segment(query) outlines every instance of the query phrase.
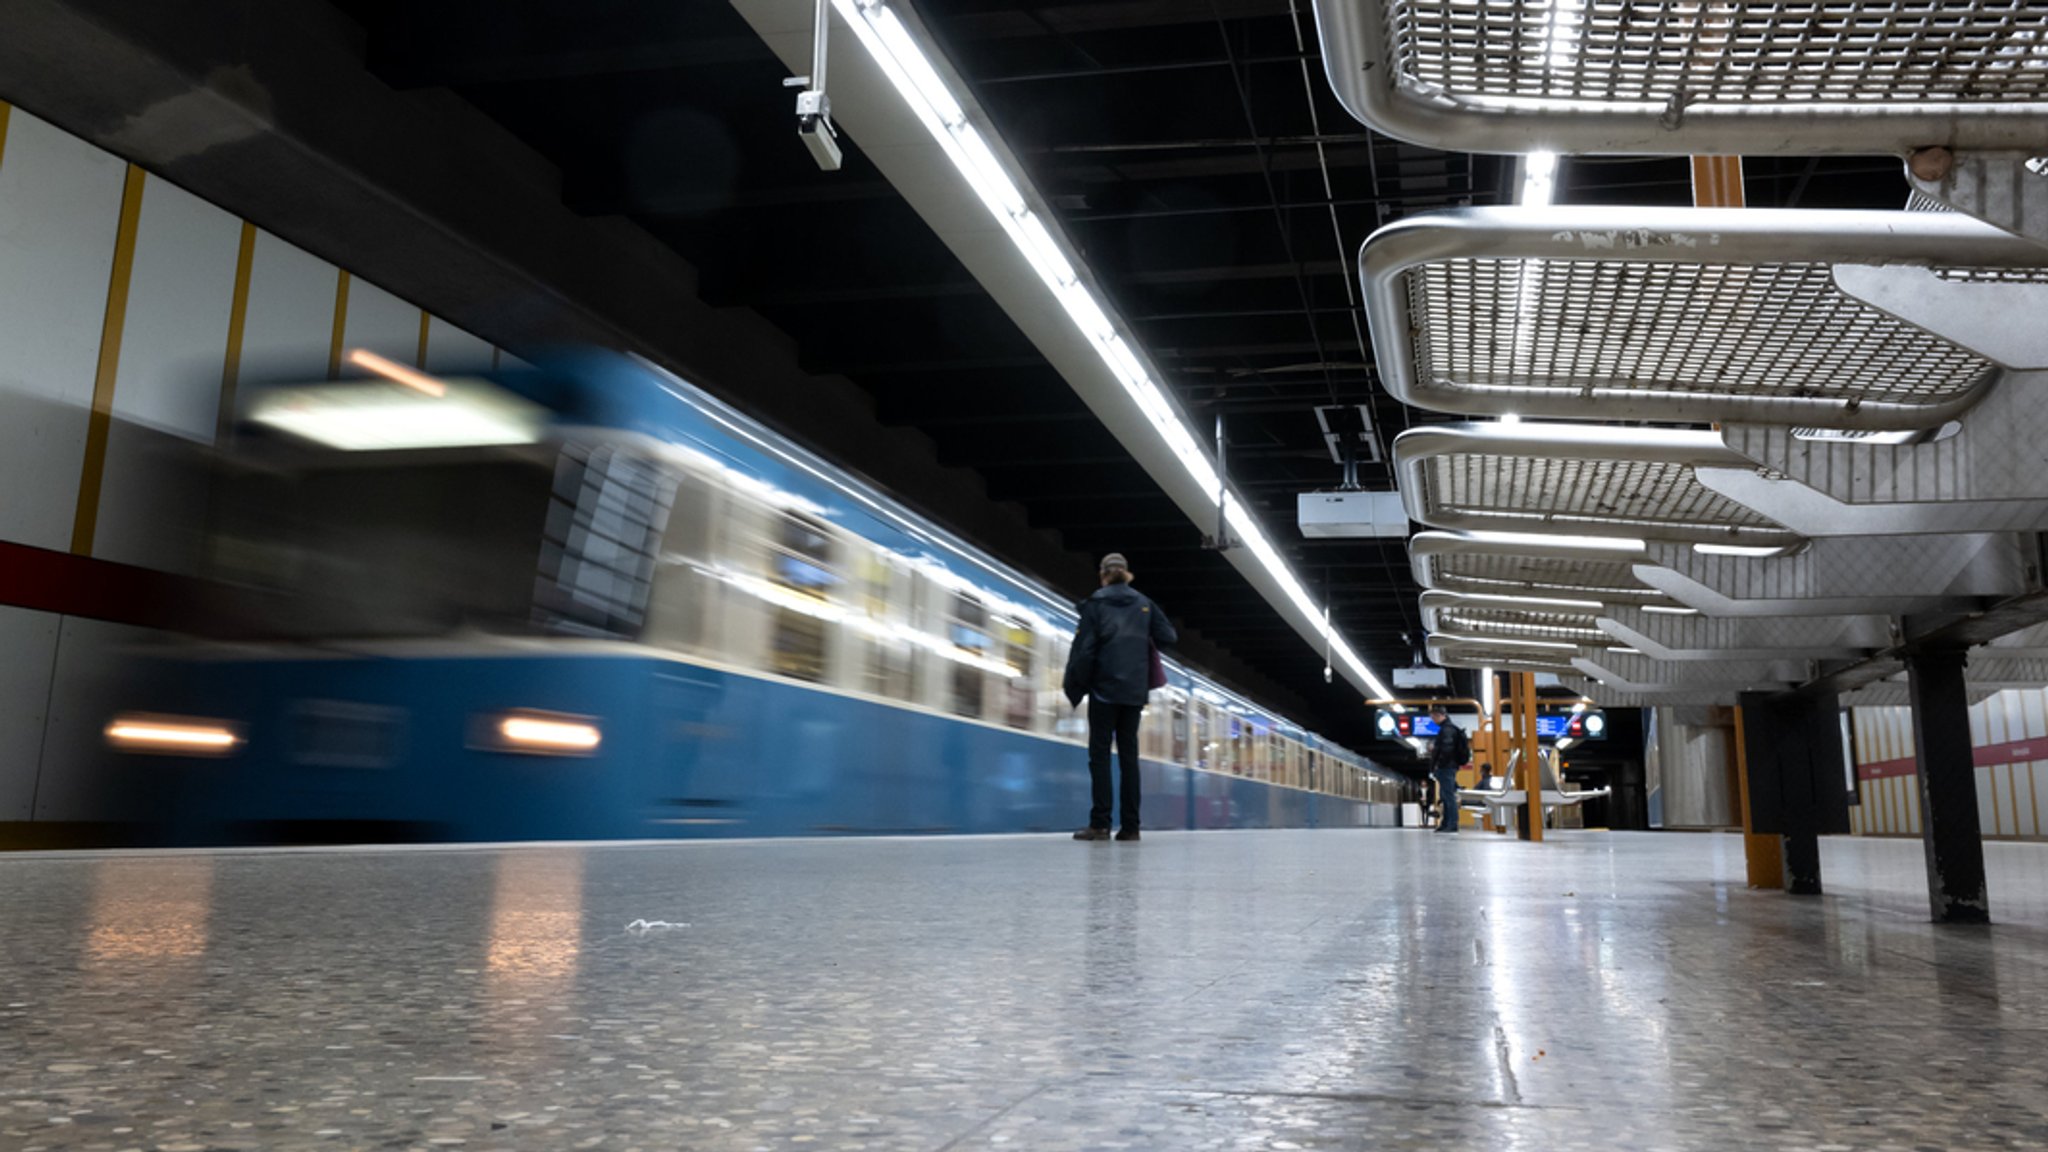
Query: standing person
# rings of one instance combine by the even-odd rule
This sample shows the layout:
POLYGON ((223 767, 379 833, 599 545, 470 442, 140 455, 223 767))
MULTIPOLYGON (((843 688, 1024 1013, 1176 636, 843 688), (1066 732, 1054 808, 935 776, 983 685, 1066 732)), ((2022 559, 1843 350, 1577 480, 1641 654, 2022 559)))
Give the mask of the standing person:
POLYGON ((1171 646, 1178 640, 1176 631, 1154 604, 1130 586, 1134 578, 1122 553, 1105 555, 1099 567, 1100 588, 1078 606, 1080 620, 1064 676, 1063 691, 1076 708, 1085 694, 1088 699, 1089 763, 1092 785, 1092 805, 1088 826, 1073 835, 1076 840, 1109 840, 1112 793, 1110 770, 1111 746, 1113 739, 1121 777, 1120 829, 1114 838, 1119 841, 1140 840, 1139 722, 1153 683, 1153 647, 1171 646))
POLYGON ((1438 733, 1431 744, 1430 771, 1436 783, 1442 811, 1437 829, 1437 833, 1454 833, 1458 831, 1459 814, 1457 772, 1470 758, 1470 742, 1463 729, 1452 723, 1444 706, 1438 705, 1431 706, 1430 715, 1438 726, 1438 733))

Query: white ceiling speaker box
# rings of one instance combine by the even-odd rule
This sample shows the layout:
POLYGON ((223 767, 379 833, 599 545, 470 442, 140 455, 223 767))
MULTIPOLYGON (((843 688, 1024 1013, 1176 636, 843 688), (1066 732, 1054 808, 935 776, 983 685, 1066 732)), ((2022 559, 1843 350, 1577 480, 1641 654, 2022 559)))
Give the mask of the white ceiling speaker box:
POLYGON ((1395 491, 1335 491, 1298 494, 1298 518, 1301 535, 1312 538, 1371 537, 1404 538, 1409 535, 1409 519, 1400 494, 1395 491))

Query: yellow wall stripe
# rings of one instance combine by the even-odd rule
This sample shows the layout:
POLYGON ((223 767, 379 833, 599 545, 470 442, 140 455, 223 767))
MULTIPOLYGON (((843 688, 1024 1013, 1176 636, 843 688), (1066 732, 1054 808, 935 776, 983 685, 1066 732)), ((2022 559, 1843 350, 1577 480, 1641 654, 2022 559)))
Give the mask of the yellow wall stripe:
POLYGON ((4 101, 0 101, 0 162, 4 162, 7 132, 11 115, 11 105, 4 101))
POLYGON ((1991 834, 1995 836, 2003 834, 2002 819, 2002 807, 1998 798, 1997 766, 1993 765, 1986 772, 1986 790, 1989 794, 1993 814, 1991 834))
POLYGON ((2019 770, 2023 766, 2015 764, 2007 766, 2010 807, 2014 821, 2014 835, 2019 836, 2027 834, 2021 824, 2017 784, 2019 770))
POLYGON ((338 270, 328 369, 329 380, 338 379, 340 375, 351 277, 346 269, 338 270))
POLYGON ((2040 836, 2044 834, 2041 824, 2038 801, 2038 790, 2037 775, 2039 767, 2039 762, 2029 765, 2029 771, 2028 775, 2030 810, 2033 821, 2034 836, 2040 836))
POLYGON ((216 443, 225 444, 232 430, 236 412, 236 399, 257 233, 254 224, 246 221, 242 225, 238 255, 232 291, 230 317, 216 423, 216 443))
POLYGON ((118 223, 91 411, 75 517, 71 551, 79 556, 92 554, 111 423, 112 408, 145 180, 145 172, 131 163, 127 169, 118 223))
POLYGON ((427 364, 431 319, 431 315, 423 308, 420 314, 416 368, 425 371, 427 364))

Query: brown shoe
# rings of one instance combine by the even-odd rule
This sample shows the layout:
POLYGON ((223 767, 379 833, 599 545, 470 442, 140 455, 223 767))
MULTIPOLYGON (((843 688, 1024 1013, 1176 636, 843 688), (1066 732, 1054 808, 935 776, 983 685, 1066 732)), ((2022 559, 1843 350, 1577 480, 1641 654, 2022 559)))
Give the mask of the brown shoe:
POLYGON ((1094 841, 1107 840, 1111 838, 1110 830, 1106 828, 1087 827, 1073 834, 1073 839, 1079 841, 1094 841))
POLYGON ((1114 839, 1120 842, 1140 840, 1140 833, 1138 829, 1132 828, 1128 828, 1120 830, 1116 833, 1114 839))

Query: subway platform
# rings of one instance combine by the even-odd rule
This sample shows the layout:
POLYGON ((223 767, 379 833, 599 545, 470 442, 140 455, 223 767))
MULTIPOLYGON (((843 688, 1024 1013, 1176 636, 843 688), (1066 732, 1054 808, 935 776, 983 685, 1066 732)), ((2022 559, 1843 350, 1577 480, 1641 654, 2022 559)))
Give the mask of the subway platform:
POLYGON ((1825 898, 1745 891, 1739 840, 1727 835, 1559 833, 1547 844, 1387 830, 1154 834, 1138 846, 1025 837, 482 848, 31 855, 0 859, 0 1146, 8 1149, 683 1148, 724 1149, 1410 1148, 1879 1149, 2048 1148, 2048 847, 1990 844, 1994 928, 1930 926, 1917 841, 1827 841, 1825 898))

